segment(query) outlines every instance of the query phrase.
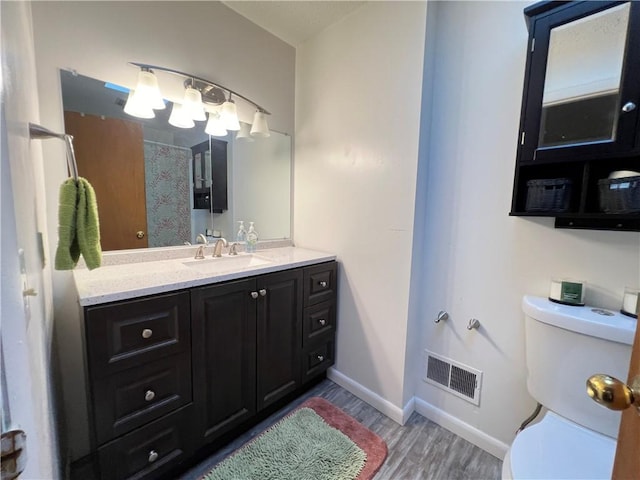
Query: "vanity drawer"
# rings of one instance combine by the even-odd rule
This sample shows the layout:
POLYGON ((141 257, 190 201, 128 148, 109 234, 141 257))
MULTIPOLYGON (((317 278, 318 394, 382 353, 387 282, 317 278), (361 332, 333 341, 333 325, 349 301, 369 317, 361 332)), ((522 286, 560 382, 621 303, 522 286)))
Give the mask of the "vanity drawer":
POLYGON ((98 449, 98 455, 102 480, 143 479, 157 478, 190 456, 193 451, 191 438, 193 427, 192 405, 188 405, 179 410, 118 439, 98 449))
POLYGON ((93 398, 96 441, 100 445, 162 416, 192 401, 191 363, 189 354, 182 354, 175 356, 171 356, 117 373, 93 382, 93 398))
POLYGON ((305 308, 303 322, 303 348, 322 341, 324 338, 333 337, 335 331, 336 319, 336 302, 332 300, 309 307, 305 308))
POLYGON ((107 305, 86 308, 85 313, 86 336, 91 376, 95 378, 103 377, 115 372, 136 366, 143 362, 151 361, 170 355, 190 351, 190 297, 188 292, 178 292, 148 298, 114 303, 107 305))
POLYGON ((335 340, 332 336, 331 338, 317 347, 307 350, 303 356, 303 382, 308 380, 323 372, 334 363, 335 340))
POLYGON ((312 305, 333 299, 337 291, 337 266, 336 262, 332 262, 310 267, 304 269, 304 306, 312 305))

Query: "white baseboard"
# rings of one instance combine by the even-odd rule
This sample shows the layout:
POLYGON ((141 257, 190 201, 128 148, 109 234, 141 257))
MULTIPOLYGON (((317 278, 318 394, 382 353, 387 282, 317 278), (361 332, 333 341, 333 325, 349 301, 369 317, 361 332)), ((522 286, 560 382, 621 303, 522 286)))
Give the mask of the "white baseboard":
POLYGON ((509 446, 504 443, 444 411, 415 396, 402 408, 395 405, 334 368, 330 368, 327 372, 327 378, 344 388, 382 413, 399 424, 404 425, 414 410, 418 413, 444 428, 452 432, 498 458, 502 461, 507 451, 509 446))
POLYGON ((419 398, 414 397, 415 411, 432 421, 470 442, 501 460, 504 458, 509 446, 504 443, 459 419, 419 398))
POLYGON ((374 392, 338 371, 332 367, 327 372, 327 378, 349 391, 400 425, 404 425, 414 410, 414 398, 411 399, 404 408, 398 407, 374 392))

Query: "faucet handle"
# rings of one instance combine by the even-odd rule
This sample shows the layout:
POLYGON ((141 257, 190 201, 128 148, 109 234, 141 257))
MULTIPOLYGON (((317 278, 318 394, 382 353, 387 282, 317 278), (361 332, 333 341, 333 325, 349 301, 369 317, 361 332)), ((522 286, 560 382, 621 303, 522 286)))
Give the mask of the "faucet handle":
POLYGON ((237 245, 239 245, 235 242, 229 246, 229 255, 238 255, 237 249, 237 245))
POLYGON ((205 246, 203 245, 201 245, 197 248, 196 253, 194 258, 197 259, 204 259, 204 250, 205 246))

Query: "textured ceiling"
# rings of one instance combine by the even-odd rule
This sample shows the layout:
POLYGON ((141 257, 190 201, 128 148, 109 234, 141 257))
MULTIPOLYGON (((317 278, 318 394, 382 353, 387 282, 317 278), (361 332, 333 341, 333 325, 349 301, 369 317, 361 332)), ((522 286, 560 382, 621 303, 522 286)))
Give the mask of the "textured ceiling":
POLYGON ((222 1, 227 6, 269 32, 295 47, 307 40, 361 6, 366 1, 323 1, 319 0, 313 1, 299 0, 287 1, 271 0, 255 1, 222 1))

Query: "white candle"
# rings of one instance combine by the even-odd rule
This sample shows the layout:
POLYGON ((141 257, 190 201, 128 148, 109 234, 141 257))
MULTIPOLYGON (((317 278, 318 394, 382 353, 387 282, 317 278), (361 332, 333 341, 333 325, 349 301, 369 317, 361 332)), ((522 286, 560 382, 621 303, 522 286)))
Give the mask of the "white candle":
POLYGON ((624 293, 622 311, 629 314, 633 315, 637 314, 638 303, 639 289, 626 288, 624 293))
POLYGON ((552 279, 551 284, 550 290, 549 297, 550 298, 554 300, 558 300, 558 301, 562 300, 561 295, 561 290, 562 284, 561 280, 556 279, 552 279))

